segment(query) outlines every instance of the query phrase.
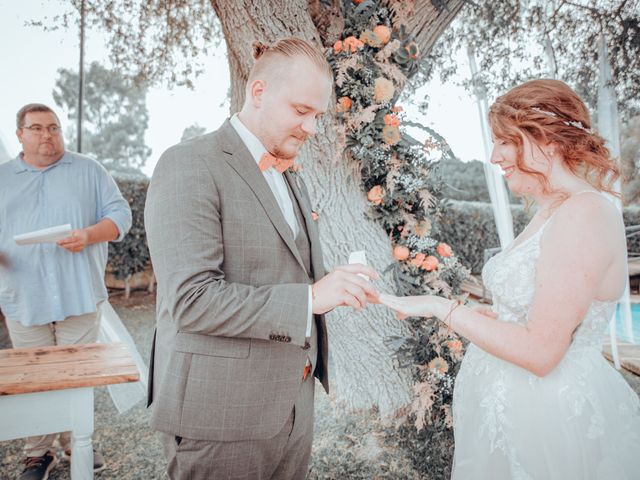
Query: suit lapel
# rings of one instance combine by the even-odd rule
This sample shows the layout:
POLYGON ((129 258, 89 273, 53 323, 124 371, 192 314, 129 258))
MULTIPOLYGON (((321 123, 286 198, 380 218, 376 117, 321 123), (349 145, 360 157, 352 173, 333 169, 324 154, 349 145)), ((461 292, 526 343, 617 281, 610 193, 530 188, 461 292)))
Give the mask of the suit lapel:
POLYGON ((289 185, 292 192, 299 206, 305 223, 306 229, 310 244, 311 256, 311 261, 315 280, 318 280, 324 276, 324 267, 320 244, 319 234, 316 223, 312 217, 312 210, 309 197, 303 182, 299 178, 294 178, 290 171, 285 171, 284 176, 289 185))
POLYGON ((227 154, 224 159, 248 185, 254 193, 269 219, 302 268, 306 271, 304 264, 295 243, 291 229, 286 221, 278 204, 270 188, 258 166, 248 150, 228 120, 220 127, 225 138, 222 148, 223 152, 227 154))

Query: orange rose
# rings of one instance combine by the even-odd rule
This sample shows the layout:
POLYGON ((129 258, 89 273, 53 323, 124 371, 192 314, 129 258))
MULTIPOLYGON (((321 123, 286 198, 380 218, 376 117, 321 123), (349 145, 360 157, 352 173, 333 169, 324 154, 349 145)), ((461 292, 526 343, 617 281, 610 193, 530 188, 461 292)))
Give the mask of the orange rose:
POLYGON ((340 40, 339 40, 335 42, 333 46, 333 49, 335 53, 340 53, 343 49, 343 42, 340 40))
POLYGON ((364 43, 358 39, 353 36, 350 36, 345 39, 343 43, 345 50, 348 50, 353 53, 364 46, 364 43))
POLYGON ((428 256, 424 261, 421 266, 424 270, 431 271, 432 271, 438 268, 439 264, 439 262, 437 258, 433 256, 428 256))
POLYGON ((450 257, 454 254, 453 253, 452 249, 448 244, 444 243, 440 243, 437 247, 437 252, 440 256, 445 258, 450 257))
POLYGON ((398 113, 403 111, 404 110, 402 106, 398 105, 393 107, 392 106, 391 111, 394 113, 398 113))
POLYGON ((383 44, 384 44, 388 43, 391 37, 391 31, 387 26, 383 25, 377 25, 373 30, 373 32, 379 37, 383 44))
POLYGON ((396 245, 393 250, 393 255, 395 259, 399 261, 403 261, 409 258, 410 253, 409 249, 405 246, 400 245, 396 245))
POLYGON ((371 202, 377 205, 381 204, 383 200, 383 190, 381 186, 380 185, 376 185, 370 189, 367 195, 367 199, 371 202))
POLYGON ((312 211, 311 214, 312 219, 315 221, 317 221, 319 217, 318 213, 314 211, 312 211))
POLYGON ((384 117, 384 121, 385 125, 396 127, 400 126, 400 119, 394 114, 386 114, 384 117))
POLYGON ((345 112, 351 109, 353 103, 351 99, 348 97, 344 96, 338 99, 337 111, 340 112, 345 112))
POLYGON ((447 347, 452 353, 457 354, 461 353, 462 351, 463 346, 461 341, 456 339, 452 340, 450 340, 445 343, 447 347))
POLYGON ((426 256, 424 253, 418 253, 411 262, 414 266, 418 267, 422 267, 421 266, 425 260, 426 256))

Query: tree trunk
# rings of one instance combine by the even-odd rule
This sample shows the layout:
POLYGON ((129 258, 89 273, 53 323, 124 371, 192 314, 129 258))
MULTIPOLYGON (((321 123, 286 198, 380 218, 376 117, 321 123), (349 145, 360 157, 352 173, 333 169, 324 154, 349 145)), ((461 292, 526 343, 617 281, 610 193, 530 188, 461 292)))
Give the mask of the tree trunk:
MULTIPOLYGON (((366 216, 369 207, 361 187, 359 167, 344 157, 344 139, 337 137, 337 120, 334 115, 328 113, 318 127, 318 134, 304 146, 299 160, 303 167, 302 175, 309 189, 314 208, 319 214, 319 226, 326 267, 330 269, 346 262, 351 251, 365 249, 369 264, 381 272, 393 261, 389 239, 381 226, 366 216)), ((384 344, 385 337, 406 334, 406 327, 385 309, 375 306, 360 313, 344 308, 337 309, 327 316, 329 330, 331 387, 337 400, 351 409, 369 408, 376 404, 382 416, 388 416, 412 398, 410 371, 395 367, 393 350, 384 344)), ((221 23, 227 45, 231 76, 231 113, 238 111, 243 105, 246 79, 253 62, 251 55, 251 43, 256 40, 270 43, 287 36, 298 36, 321 46, 320 34, 308 12, 308 2, 303 0, 255 1, 241 0, 210 0, 221 23)), ((416 2, 414 18, 410 26, 415 33, 421 52, 426 53, 463 5, 464 0, 448 1, 448 10, 438 12, 429 1, 416 2)), ((395 288, 388 278, 378 284, 379 289, 391 292, 395 288)), ((323 39, 325 45, 331 45, 335 39, 323 39)))

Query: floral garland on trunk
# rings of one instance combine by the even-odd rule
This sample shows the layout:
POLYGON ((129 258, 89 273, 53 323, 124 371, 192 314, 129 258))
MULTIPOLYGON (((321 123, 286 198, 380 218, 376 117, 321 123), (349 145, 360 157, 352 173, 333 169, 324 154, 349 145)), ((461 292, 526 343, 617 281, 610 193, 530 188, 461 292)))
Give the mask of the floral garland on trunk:
MULTIPOLYGON (((398 2, 387 7, 369 0, 362 2, 344 1, 345 26, 340 39, 326 53, 334 72, 338 114, 345 143, 346 156, 355 161, 360 169, 363 187, 371 206, 370 214, 385 228, 392 242, 395 261, 384 273, 393 275, 401 294, 431 294, 451 296, 460 294, 460 285, 468 273, 449 246, 437 240, 438 220, 442 213, 442 200, 438 197, 443 184, 434 173, 434 162, 443 156, 451 154, 446 142, 432 130, 406 120, 402 108, 395 103, 408 77, 418 69, 419 48, 403 27, 413 2, 398 2), (402 129, 403 125, 422 128, 431 135, 426 143, 418 142, 402 129)), ((399 365, 412 368, 415 380, 415 400, 402 420, 414 420, 418 431, 427 426, 440 431, 450 429, 452 425, 450 409, 454 376, 463 353, 463 345, 457 337, 435 320, 409 319, 413 334, 411 338, 388 338, 398 353, 399 365)))

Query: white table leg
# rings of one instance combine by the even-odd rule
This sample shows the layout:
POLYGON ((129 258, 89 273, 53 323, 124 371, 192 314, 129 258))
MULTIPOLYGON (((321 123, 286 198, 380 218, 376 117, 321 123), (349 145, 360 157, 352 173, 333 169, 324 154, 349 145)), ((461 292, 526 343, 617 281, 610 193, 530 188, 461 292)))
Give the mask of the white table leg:
POLYGON ((93 479, 93 458, 92 437, 94 425, 93 423, 94 415, 93 388, 84 388, 79 396, 72 399, 71 406, 72 421, 71 436, 72 445, 71 466, 71 480, 86 480, 93 479))

